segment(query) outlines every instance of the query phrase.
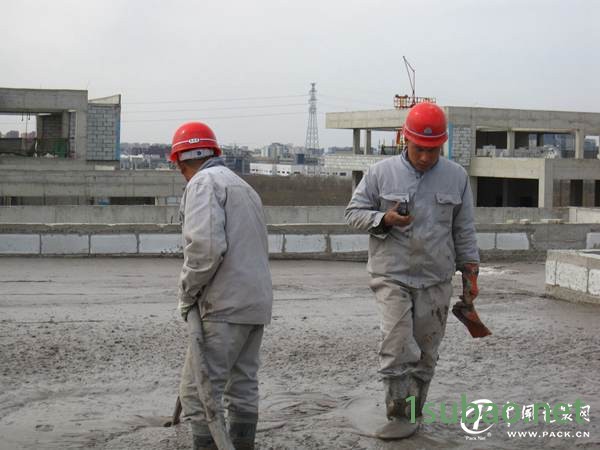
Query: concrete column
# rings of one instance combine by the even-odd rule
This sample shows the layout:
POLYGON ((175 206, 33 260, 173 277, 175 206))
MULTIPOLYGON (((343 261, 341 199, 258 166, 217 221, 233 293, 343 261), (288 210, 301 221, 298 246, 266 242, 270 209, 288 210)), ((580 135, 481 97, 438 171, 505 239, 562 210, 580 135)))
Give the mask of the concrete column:
POLYGON ((86 160, 87 154, 87 111, 81 111, 79 110, 75 112, 75 142, 74 159, 86 160))
POLYGON ((470 186, 472 193, 473 200, 473 204, 476 208, 477 204, 477 197, 478 177, 472 176, 469 177, 470 186))
POLYGON ((508 131, 507 132, 507 145, 508 155, 510 156, 514 156, 515 144, 515 132, 510 130, 508 131))
POLYGON ((369 129, 365 130, 365 148, 364 153, 365 155, 369 155, 372 154, 371 147, 371 131, 372 130, 369 129))
POLYGON ((595 207, 595 180, 583 180, 583 190, 582 207, 595 207))
POLYGON ((574 134, 575 142, 575 158, 578 159, 583 159, 584 157, 584 145, 585 135, 583 131, 584 130, 577 129, 579 130, 575 130, 574 134))
POLYGON ((360 154, 360 129, 353 129, 353 154, 360 154))
POLYGON ((548 159, 544 159, 543 162, 544 165, 538 180, 538 208, 553 208, 554 193, 553 164, 554 160, 548 159))
POLYGON ((69 112, 67 111, 63 111, 62 114, 61 134, 61 138, 64 139, 68 139, 69 137, 69 112))
POLYGON ((363 172, 361 171, 352 171, 352 190, 354 191, 362 179, 363 176, 363 172))

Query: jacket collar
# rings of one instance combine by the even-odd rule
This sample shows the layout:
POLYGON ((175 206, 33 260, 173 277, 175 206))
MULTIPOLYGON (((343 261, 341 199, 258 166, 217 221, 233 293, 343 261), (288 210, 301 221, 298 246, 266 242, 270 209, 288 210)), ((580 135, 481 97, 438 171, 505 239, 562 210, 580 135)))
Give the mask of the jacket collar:
POLYGON ((202 166, 201 165, 198 171, 201 171, 208 168, 220 166, 224 166, 225 164, 223 158, 217 157, 213 157, 206 160, 202 166))

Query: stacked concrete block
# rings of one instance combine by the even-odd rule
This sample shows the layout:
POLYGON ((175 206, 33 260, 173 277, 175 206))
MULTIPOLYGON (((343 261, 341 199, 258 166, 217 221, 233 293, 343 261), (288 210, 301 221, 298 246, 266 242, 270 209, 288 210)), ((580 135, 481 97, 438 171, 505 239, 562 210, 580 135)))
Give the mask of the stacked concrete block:
POLYGON ((118 127, 120 119, 120 107, 117 105, 95 104, 90 103, 88 107, 88 124, 87 128, 88 140, 87 159, 101 161, 114 161, 119 158, 118 151, 118 127))
POLYGON ((452 132, 451 140, 452 138, 452 159, 459 164, 466 168, 470 166, 473 148, 473 134, 471 126, 460 126, 456 125, 451 128, 452 132))

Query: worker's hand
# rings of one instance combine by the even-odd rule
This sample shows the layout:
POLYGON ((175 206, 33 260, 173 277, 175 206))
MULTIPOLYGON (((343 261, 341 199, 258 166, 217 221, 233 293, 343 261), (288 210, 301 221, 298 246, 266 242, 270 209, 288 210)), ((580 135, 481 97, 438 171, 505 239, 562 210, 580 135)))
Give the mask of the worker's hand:
POLYGON ((462 275, 463 293, 463 297, 473 300, 478 296, 479 291, 477 282, 478 280, 479 264, 475 263, 465 263, 461 269, 462 275))
POLYGON ((184 321, 187 321, 187 315, 194 305, 195 304, 191 304, 181 303, 179 307, 179 310, 182 317, 184 321))
POLYGON ((414 219, 412 215, 404 216, 400 215, 397 211, 400 206, 400 202, 396 202, 394 206, 387 210, 383 218, 383 222, 385 226, 389 227, 396 226, 404 227, 409 225, 414 219))

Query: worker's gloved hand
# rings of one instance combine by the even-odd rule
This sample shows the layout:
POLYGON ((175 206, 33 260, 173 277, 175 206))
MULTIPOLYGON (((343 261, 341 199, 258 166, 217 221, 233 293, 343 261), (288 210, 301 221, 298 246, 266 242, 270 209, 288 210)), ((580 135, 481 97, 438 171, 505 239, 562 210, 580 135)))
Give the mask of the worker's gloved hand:
POLYGON ((479 264, 475 263, 465 263, 461 269, 462 275, 463 293, 463 297, 472 301, 478 296, 479 291, 477 282, 478 278, 479 268, 479 264))
POLYGON ((194 305, 195 304, 192 304, 180 303, 179 308, 180 313, 184 321, 187 321, 187 315, 194 305))

